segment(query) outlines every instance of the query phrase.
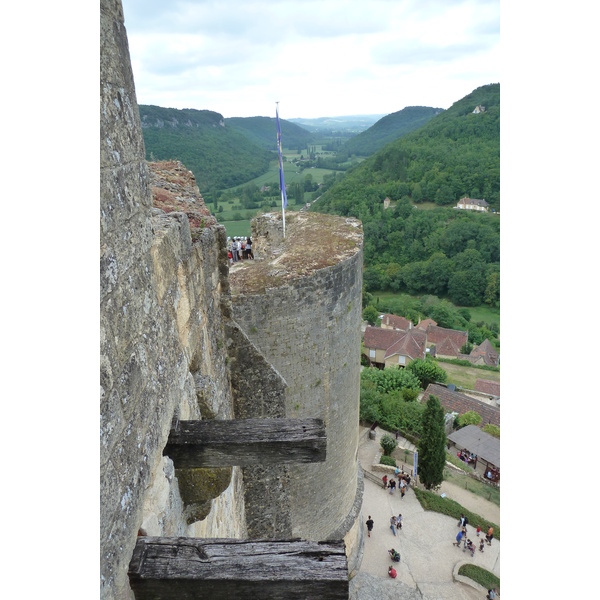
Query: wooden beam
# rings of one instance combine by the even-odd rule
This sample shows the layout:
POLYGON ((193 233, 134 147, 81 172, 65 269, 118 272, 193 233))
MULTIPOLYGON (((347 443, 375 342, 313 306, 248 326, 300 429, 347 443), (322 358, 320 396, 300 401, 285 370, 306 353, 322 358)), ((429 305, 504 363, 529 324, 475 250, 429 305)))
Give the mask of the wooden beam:
POLYGON ((129 567, 130 585, 136 600, 229 600, 233 599, 292 600, 315 598, 322 600, 347 600, 349 596, 348 567, 344 542, 272 541, 252 541, 217 539, 139 537, 129 567))
POLYGON ((259 419, 181 421, 171 430, 167 444, 163 451, 163 455, 169 456, 177 468, 271 465, 290 463, 324 462, 326 457, 326 436, 323 421, 319 419, 259 419))

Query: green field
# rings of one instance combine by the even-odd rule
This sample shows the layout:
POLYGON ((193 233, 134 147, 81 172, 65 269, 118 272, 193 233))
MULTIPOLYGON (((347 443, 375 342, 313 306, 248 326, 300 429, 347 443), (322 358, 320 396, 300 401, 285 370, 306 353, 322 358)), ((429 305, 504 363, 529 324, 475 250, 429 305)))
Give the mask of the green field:
MULTIPOLYGON (((482 321, 485 323, 495 323, 500 325, 500 308, 496 307, 494 308, 485 305, 476 307, 465 307, 471 315, 471 323, 476 323, 482 321)), ((396 293, 389 291, 376 291, 372 293, 377 308, 377 302, 382 303, 394 303, 396 300, 399 304, 418 300, 419 296, 412 296, 408 294, 396 293)), ((448 301, 453 306, 457 309, 462 307, 454 305, 448 301)))
POLYGON ((221 223, 226 227, 227 236, 232 237, 247 237, 251 235, 250 220, 243 220, 241 221, 230 221, 221 223))
MULTIPOLYGON (((215 210, 214 203, 207 201, 207 206, 213 215, 215 215, 218 221, 225 226, 228 236, 247 236, 251 234, 250 221, 256 215, 272 211, 277 212, 281 211, 281 197, 278 186, 279 182, 279 164, 277 159, 270 163, 269 170, 260 176, 242 185, 223 190, 234 194, 245 186, 253 184, 260 188, 264 185, 275 184, 276 189, 271 197, 265 200, 260 208, 254 209, 248 209, 240 208, 238 198, 230 201, 221 200, 218 206, 222 207, 222 211, 215 210)), ((289 161, 299 157, 298 153, 284 153, 288 160, 284 164, 284 177, 287 185, 294 183, 302 183, 309 173, 316 184, 322 183, 324 176, 334 171, 327 169, 311 168, 300 171, 289 161)), ((288 203, 287 210, 296 211, 303 207, 305 202, 296 204, 293 199, 288 197, 288 203)), ((306 203, 312 198, 312 194, 305 194, 306 203)))
MULTIPOLYGON (((324 176, 335 171, 329 169, 313 168, 309 168, 301 171, 289 160, 283 163, 284 179, 286 184, 296 183, 300 183, 304 181, 306 175, 310 174, 314 182, 318 184, 322 183, 324 176)), ((275 183, 279 184, 279 165, 278 160, 274 160, 270 164, 267 172, 247 182, 242 185, 231 188, 227 191, 234 191, 247 185, 254 184, 261 188, 264 184, 275 183)), ((287 155, 290 158, 294 155, 287 155)))
POLYGON ((500 382, 500 372, 483 369, 479 369, 475 367, 467 367, 439 361, 437 364, 446 372, 448 377, 446 383, 456 385, 457 388, 461 387, 466 389, 473 390, 477 379, 482 379, 500 382))

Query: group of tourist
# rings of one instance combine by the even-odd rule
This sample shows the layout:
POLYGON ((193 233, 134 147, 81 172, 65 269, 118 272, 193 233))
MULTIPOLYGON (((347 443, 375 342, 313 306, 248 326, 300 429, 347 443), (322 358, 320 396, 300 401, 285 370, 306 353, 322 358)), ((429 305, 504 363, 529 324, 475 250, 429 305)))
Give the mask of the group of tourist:
MULTIPOLYGON (((475 550, 475 545, 467 535, 467 530, 468 518, 463 514, 461 514, 458 524, 459 530, 456 537, 456 541, 452 544, 460 548, 462 542, 463 548, 463 552, 468 551, 474 556, 475 550)), ((493 527, 490 526, 486 535, 485 540, 490 547, 493 537, 493 527)), ((484 552, 484 539, 480 539, 479 550, 480 552, 484 552)), ((481 536, 481 526, 478 524, 476 531, 477 538, 481 536)))
POLYGON ((255 259, 252 250, 252 238, 250 237, 245 238, 236 236, 232 238, 228 237, 227 242, 229 264, 231 265, 241 260, 250 259, 255 259))
POLYGON ((458 458, 459 458, 466 463, 475 467, 477 463, 477 455, 473 453, 468 451, 466 448, 457 453, 458 458))
POLYGON ((406 491, 411 480, 410 475, 401 472, 397 467, 395 473, 398 480, 398 483, 393 477, 388 480, 387 474, 383 476, 382 479, 384 489, 389 489, 390 494, 394 494, 397 486, 400 491, 402 497, 400 498, 404 498, 406 491))

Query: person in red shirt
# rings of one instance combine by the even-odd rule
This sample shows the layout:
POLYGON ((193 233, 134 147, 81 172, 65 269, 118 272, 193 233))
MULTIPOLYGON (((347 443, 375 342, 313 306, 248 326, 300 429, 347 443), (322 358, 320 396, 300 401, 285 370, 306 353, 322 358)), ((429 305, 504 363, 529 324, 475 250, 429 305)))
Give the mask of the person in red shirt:
POLYGON ((390 577, 395 578, 397 577, 397 573, 393 566, 390 566, 388 570, 388 573, 390 577))

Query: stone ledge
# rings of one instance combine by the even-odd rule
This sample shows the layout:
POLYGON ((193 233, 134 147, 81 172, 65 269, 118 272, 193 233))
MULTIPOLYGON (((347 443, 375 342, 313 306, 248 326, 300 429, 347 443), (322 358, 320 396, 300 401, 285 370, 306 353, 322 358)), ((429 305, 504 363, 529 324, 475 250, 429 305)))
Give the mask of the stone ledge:
POLYGON ((458 574, 460 567, 465 564, 473 564, 472 561, 459 561, 455 566, 453 570, 453 579, 455 582, 459 582, 469 586, 483 594, 487 594, 488 590, 470 578, 458 574))

